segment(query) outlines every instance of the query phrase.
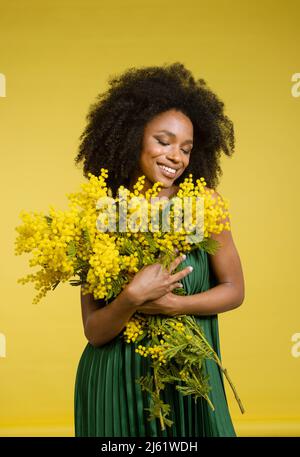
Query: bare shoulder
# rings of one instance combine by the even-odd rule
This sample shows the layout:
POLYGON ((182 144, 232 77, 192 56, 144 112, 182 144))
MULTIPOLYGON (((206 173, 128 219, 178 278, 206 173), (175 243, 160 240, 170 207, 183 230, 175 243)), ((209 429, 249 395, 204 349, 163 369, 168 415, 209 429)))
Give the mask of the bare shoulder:
MULTIPOLYGON (((204 186, 206 192, 217 202, 226 201, 221 194, 214 189, 206 186, 204 186)), ((223 220, 224 226, 229 227, 231 226, 230 218, 229 213, 223 220)), ((227 232, 232 232, 229 230, 223 230, 220 235, 227 232)), ((218 236, 218 234, 212 234, 212 236, 213 238, 218 236)))
MULTIPOLYGON (((219 247, 216 253, 208 256, 211 267, 219 285, 223 283, 229 284, 234 287, 237 292, 237 303, 241 304, 244 299, 245 289, 245 285, 241 260, 233 238, 229 213, 224 220, 224 221, 229 229, 224 229, 218 234, 212 232, 211 237, 219 242, 219 247)), ((212 196, 216 200, 224 198, 215 189, 205 188, 212 196)))

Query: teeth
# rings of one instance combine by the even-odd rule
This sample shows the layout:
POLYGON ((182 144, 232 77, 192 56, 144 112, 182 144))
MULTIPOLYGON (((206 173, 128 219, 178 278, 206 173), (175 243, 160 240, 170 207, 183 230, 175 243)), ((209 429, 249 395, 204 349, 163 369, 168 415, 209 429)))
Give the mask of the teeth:
POLYGON ((175 174, 176 172, 177 171, 173 169, 162 165, 159 165, 160 167, 171 173, 175 174))

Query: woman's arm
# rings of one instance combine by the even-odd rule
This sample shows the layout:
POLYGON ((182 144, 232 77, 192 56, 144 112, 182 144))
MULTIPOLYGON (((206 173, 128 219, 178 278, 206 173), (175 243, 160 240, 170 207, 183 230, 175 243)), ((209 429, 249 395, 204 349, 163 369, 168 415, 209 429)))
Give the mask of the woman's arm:
POLYGON ((85 335, 89 342, 95 347, 103 345, 111 340, 120 333, 132 316, 139 308, 141 304, 150 299, 155 299, 164 295, 180 285, 179 281, 184 277, 188 275, 191 271, 188 266, 176 274, 171 274, 183 259, 180 255, 172 263, 169 270, 165 270, 159 263, 144 267, 136 274, 132 280, 112 302, 105 306, 105 300, 95 300, 92 294, 81 295, 82 317, 85 335))
POLYGON ((113 339, 113 338, 119 334, 136 310, 136 306, 130 297, 127 288, 124 288, 122 292, 111 302, 106 306, 104 300, 95 300, 92 294, 81 295, 82 318, 84 327, 84 333, 90 344, 96 347, 101 346, 113 339))
MULTIPOLYGON (((171 309, 170 315, 174 316, 180 314, 207 315, 211 315, 228 311, 236 308, 241 305, 244 299, 244 280, 240 258, 234 243, 231 231, 224 230, 219 234, 211 234, 212 237, 220 242, 220 246, 216 254, 208 256, 210 265, 216 278, 218 285, 206 291, 192 295, 185 296, 181 296, 170 293, 166 296, 150 302, 145 303, 140 307, 139 311, 149 314, 163 313, 167 303, 171 309)), ((212 197, 216 198, 220 195, 215 191, 212 197)), ((225 221, 230 222, 229 216, 225 221)))
POLYGON ((214 255, 209 255, 209 261, 212 269, 217 279, 218 285, 208 290, 197 294, 186 296, 174 296, 176 314, 211 315, 228 311, 236 308, 242 304, 244 299, 244 281, 241 263, 238 253, 233 240, 231 231, 224 231, 219 235, 214 234, 213 238, 218 240, 222 244, 218 252, 214 255))

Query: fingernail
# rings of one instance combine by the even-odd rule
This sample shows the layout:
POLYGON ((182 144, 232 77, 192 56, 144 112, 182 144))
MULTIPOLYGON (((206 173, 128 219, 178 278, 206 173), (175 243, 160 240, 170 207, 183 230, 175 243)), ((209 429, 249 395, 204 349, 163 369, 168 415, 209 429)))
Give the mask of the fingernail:
POLYGON ((182 282, 181 284, 180 282, 178 287, 182 288, 183 286, 182 282))
POLYGON ((193 267, 191 266, 190 266, 187 268, 191 271, 193 271, 193 267))
POLYGON ((184 260, 186 259, 186 255, 184 253, 182 256, 183 261, 184 260))

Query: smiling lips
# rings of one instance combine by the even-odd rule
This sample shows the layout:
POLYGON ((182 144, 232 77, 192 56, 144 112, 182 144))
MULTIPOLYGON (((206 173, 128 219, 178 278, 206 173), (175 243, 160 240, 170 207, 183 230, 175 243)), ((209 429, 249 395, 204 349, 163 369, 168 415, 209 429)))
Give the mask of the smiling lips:
POLYGON ((165 176, 170 177, 174 177, 176 174, 177 170, 173 168, 169 167, 166 166, 161 164, 157 164, 162 171, 165 176))

